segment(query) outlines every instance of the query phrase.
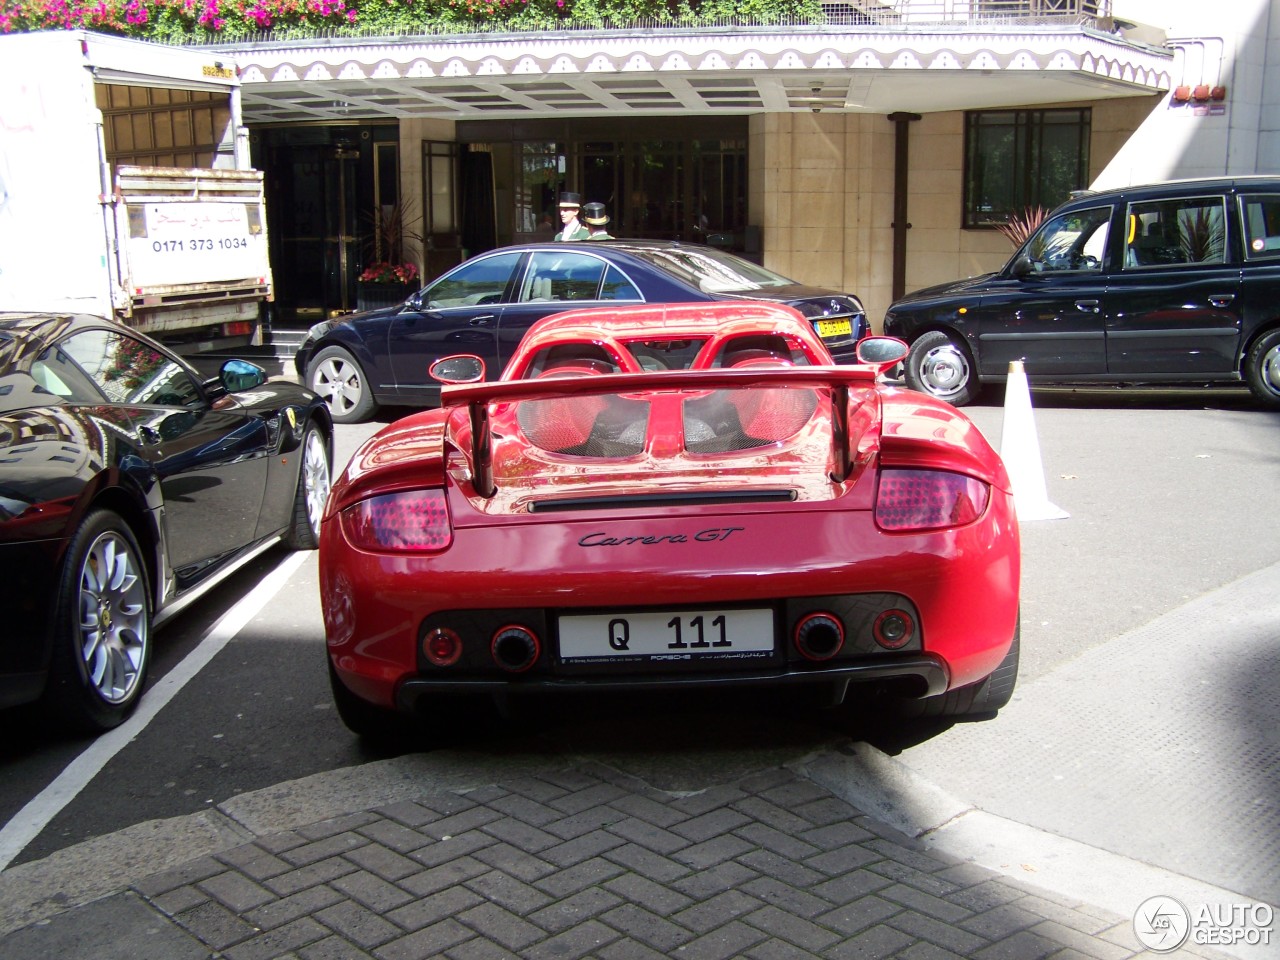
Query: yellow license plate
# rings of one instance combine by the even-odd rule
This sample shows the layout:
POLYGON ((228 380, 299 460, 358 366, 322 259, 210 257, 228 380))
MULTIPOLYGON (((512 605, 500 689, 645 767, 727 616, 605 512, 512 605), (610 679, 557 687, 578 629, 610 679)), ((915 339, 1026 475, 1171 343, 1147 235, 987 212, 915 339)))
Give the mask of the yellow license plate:
POLYGON ((820 337, 827 338, 846 336, 851 335, 852 329, 850 319, 841 319, 839 320, 821 320, 817 321, 817 331, 820 337))

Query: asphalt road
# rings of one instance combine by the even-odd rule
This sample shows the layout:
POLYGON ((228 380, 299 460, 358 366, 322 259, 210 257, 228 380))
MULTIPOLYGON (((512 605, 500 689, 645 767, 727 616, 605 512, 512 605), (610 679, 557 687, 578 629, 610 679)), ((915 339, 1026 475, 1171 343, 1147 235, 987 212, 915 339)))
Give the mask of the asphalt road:
MULTIPOLYGON (((1209 592, 1280 562, 1280 516, 1271 501, 1280 486, 1280 414, 1257 410, 1243 391, 1038 391, 1034 391, 1035 436, 1050 500, 1069 514, 1067 519, 1024 523, 1023 658, 1020 686, 1025 687, 1087 653, 1209 592)), ((136 737, 75 795, 13 861, 21 863, 128 825, 197 812, 244 792, 385 757, 370 753, 343 728, 332 707, 325 670, 314 555, 309 555, 273 597, 136 737)), ((914 750, 944 749, 955 729, 887 727, 855 708, 827 714, 764 694, 679 701, 660 698, 629 702, 623 716, 616 701, 563 704, 507 722, 485 709, 470 710, 411 749, 457 748, 526 759, 548 738, 585 750, 618 750, 646 756, 660 778, 666 749, 695 744, 708 751, 759 744, 798 755, 839 738, 863 739, 910 760, 914 750)), ((53 738, 17 710, 0 715, 8 735, 0 745, 0 823, 6 823, 82 752, 87 742, 53 738)), ((290 556, 280 550, 264 557, 160 631, 153 684, 196 648, 222 616, 290 556)), ((1003 409, 999 396, 967 410, 998 447, 1003 409)), ((341 463, 379 423, 339 428, 338 456, 341 463)), ((1128 811, 1130 817, 1159 817, 1159 811, 1128 811)))

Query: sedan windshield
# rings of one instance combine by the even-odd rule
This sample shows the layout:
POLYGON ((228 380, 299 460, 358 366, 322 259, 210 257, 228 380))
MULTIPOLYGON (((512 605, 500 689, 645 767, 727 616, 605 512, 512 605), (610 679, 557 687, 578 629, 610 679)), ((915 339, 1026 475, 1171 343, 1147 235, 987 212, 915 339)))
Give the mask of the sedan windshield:
POLYGON ((710 293, 747 293, 764 288, 792 286, 796 282, 732 254, 710 248, 671 247, 660 249, 635 250, 636 255, 677 278, 710 293))

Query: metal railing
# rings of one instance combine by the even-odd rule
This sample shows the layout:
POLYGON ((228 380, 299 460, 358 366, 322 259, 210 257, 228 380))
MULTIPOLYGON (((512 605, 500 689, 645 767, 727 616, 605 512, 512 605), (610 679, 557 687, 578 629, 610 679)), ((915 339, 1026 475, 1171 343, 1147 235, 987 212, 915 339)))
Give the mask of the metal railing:
MULTIPOLYGON (((424 35, 457 37, 534 33, 637 31, 656 33, 754 29, 805 29, 824 26, 911 29, 920 27, 1083 26, 1111 29, 1111 0, 821 0, 822 17, 815 19, 745 16, 709 19, 697 17, 656 20, 643 17, 628 21, 579 21, 568 15, 553 28, 515 25, 501 20, 481 20, 473 22, 431 22, 426 32, 416 29, 402 35, 420 40, 424 35)), ((256 34, 212 41, 189 36, 177 42, 235 50, 247 44, 320 41, 327 43, 379 39, 398 36, 359 27, 347 28, 315 27, 287 26, 256 34)))
POLYGON ((1025 25, 1096 24, 1097 20, 1110 17, 1111 0, 827 0, 821 4, 829 22, 841 24, 864 24, 870 26, 978 25, 1018 24, 1025 25))

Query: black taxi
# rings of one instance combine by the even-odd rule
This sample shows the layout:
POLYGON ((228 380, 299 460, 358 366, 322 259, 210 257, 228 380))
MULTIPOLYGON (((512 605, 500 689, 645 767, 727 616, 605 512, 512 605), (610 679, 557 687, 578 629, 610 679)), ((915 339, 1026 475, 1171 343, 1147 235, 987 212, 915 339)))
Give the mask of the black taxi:
POLYGON ((1280 410, 1280 177, 1232 177, 1171 182, 1080 194, 1053 210, 1000 271, 913 292, 892 304, 884 318, 884 332, 911 344, 904 371, 907 385, 959 406, 974 400, 985 384, 1005 381, 1011 361, 1021 360, 1031 383, 1204 384, 1244 381, 1262 406, 1280 410))

